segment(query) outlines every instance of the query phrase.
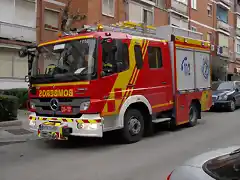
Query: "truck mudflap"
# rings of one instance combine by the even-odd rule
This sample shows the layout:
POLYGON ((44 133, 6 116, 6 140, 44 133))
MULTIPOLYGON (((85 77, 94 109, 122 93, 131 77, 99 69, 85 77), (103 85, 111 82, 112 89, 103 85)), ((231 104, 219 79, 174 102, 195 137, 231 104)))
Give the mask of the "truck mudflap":
POLYGON ((57 140, 68 140, 68 137, 71 136, 94 137, 103 137, 103 118, 101 118, 99 114, 90 114, 82 115, 81 118, 66 118, 52 117, 48 117, 36 116, 36 114, 32 112, 29 116, 29 121, 30 129, 33 131, 37 132, 37 135, 42 138, 52 139, 57 140))

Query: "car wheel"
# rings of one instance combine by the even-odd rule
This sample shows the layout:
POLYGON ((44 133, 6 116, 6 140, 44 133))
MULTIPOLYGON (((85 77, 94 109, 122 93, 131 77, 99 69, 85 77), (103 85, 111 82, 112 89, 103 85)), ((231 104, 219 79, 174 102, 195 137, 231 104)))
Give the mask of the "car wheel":
POLYGON ((124 121, 124 129, 123 127, 121 134, 122 132, 122 139, 124 143, 133 143, 141 140, 143 136, 144 132, 144 118, 140 111, 139 111, 135 109, 128 109, 126 113, 125 112, 124 121))
POLYGON ((236 107, 236 104, 234 100, 231 100, 230 102, 229 109, 230 113, 231 112, 235 111, 236 107))
POLYGON ((197 107, 195 103, 192 103, 189 109, 189 121, 188 125, 191 127, 195 126, 197 124, 198 116, 198 112, 199 114, 197 107))

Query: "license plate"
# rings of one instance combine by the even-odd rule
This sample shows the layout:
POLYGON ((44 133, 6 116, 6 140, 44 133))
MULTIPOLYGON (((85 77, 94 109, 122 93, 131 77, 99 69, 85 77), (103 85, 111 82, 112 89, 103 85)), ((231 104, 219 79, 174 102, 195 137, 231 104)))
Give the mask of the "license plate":
POLYGON ((52 138, 51 134, 49 132, 41 131, 40 134, 41 137, 46 138, 52 138))
POLYGON ((42 126, 41 124, 39 128, 41 132, 42 131, 55 132, 58 130, 58 126, 56 126, 56 123, 52 122, 45 122, 47 123, 43 123, 42 126))
POLYGON ((72 106, 61 106, 61 112, 64 113, 72 113, 72 106))

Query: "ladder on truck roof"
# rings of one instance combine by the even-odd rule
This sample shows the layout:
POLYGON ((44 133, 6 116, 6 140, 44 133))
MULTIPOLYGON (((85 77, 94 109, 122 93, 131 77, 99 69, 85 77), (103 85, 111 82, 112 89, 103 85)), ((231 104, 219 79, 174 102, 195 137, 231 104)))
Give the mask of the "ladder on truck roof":
POLYGON ((120 22, 115 24, 105 25, 100 24, 96 26, 87 26, 89 25, 83 26, 87 29, 88 28, 94 30, 98 30, 105 31, 120 32, 125 33, 136 36, 142 36, 154 38, 158 38, 156 35, 156 28, 152 26, 147 25, 147 26, 143 24, 139 24, 127 21, 123 21, 125 22, 120 22))
POLYGON ((187 29, 183 29, 170 25, 155 27, 147 25, 136 23, 135 23, 128 21, 125 21, 114 24, 106 25, 90 26, 85 26, 86 30, 88 28, 94 30, 99 30, 99 26, 100 27, 102 31, 109 31, 126 33, 135 36, 142 36, 152 38, 163 39, 169 41, 173 40, 171 39, 172 35, 177 36, 184 38, 194 39, 196 40, 203 41, 203 35, 200 33, 191 31, 187 29))

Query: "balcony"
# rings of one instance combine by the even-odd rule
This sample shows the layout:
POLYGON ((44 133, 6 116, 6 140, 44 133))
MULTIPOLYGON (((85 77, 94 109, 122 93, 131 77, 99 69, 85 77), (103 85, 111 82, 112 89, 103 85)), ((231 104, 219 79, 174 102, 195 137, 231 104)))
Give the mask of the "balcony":
POLYGON ((227 5, 228 6, 232 5, 231 4, 230 0, 218 0, 221 2, 227 5))
POLYGON ((14 40, 17 40, 29 42, 36 42, 36 29, 34 28, 20 25, 7 23, 3 22, 0 22, 0 37, 6 38, 14 40))
POLYGON ((155 6, 156 4, 154 0, 139 0, 142 2, 152 6, 155 6))
POLYGON ((171 0, 171 9, 175 10, 176 11, 185 15, 188 15, 188 8, 187 4, 185 4, 176 0, 171 0))
POLYGON ((217 51, 217 55, 224 57, 229 57, 230 56, 229 52, 229 48, 227 47, 220 47, 222 48, 218 47, 217 51))
POLYGON ((229 24, 226 23, 220 20, 217 20, 217 29, 226 30, 224 31, 230 32, 230 28, 229 24))

